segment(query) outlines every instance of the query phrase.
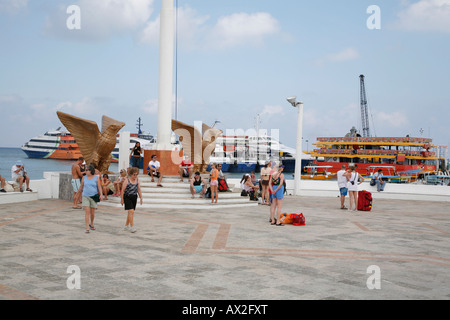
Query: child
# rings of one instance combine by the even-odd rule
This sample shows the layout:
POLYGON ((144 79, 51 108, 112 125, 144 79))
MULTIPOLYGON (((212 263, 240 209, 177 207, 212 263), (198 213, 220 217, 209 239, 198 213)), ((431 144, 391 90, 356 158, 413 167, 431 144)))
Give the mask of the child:
POLYGON ((121 169, 123 170, 120 170, 120 177, 119 177, 113 182, 114 186, 115 194, 114 192, 113 196, 120 196, 121 192, 122 185, 125 179, 127 174, 125 169, 121 169))
POLYGON ((121 205, 125 204, 125 208, 128 212, 126 223, 124 230, 127 231, 136 232, 136 228, 134 226, 134 214, 136 206, 137 201, 137 197, 139 194, 141 206, 143 202, 140 185, 138 178, 139 169, 135 167, 130 167, 128 170, 128 178, 125 179, 122 186, 121 197, 121 205))

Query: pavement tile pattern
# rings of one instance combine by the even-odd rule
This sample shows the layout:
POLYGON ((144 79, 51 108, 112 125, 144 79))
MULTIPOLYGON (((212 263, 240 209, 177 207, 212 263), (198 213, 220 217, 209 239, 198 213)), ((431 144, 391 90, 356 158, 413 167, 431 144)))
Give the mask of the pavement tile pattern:
POLYGON ((137 208, 134 220, 138 232, 132 233, 123 230, 126 214, 124 209, 99 205, 94 223, 97 230, 84 234, 84 210, 71 209, 71 202, 63 200, 41 200, 0 206, 0 300, 130 300, 224 300, 377 299, 450 299, 450 211, 447 203, 380 199, 376 201, 371 212, 353 212, 339 209, 339 198, 286 196, 282 212, 305 214, 306 226, 287 225, 280 227, 269 225, 269 206, 199 210, 137 208), (68 271, 69 266, 78 266, 80 289, 69 289, 68 280, 74 273, 68 271), (372 266, 378 267, 380 288, 370 289, 368 283, 373 280, 372 266))

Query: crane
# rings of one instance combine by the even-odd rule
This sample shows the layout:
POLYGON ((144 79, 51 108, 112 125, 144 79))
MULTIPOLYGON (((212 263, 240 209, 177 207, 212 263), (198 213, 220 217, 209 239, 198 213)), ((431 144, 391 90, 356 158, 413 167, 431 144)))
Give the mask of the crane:
POLYGON ((370 137, 369 121, 368 112, 367 100, 366 96, 364 80, 364 75, 360 75, 360 94, 361 114, 363 137, 370 137))

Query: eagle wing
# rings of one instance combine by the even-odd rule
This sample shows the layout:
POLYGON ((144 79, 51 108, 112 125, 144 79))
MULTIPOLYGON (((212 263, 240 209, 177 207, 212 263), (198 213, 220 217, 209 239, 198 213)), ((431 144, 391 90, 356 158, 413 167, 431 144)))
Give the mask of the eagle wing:
POLYGON ((100 136, 100 132, 96 123, 92 121, 80 118, 63 112, 57 111, 57 115, 62 123, 68 130, 75 139, 86 162, 89 163, 92 161, 93 155, 96 150, 97 142, 100 136))
POLYGON ((180 141, 183 148, 183 154, 189 155, 191 160, 195 164, 202 164, 202 133, 195 127, 176 120, 172 120, 172 130, 180 137, 180 141), (197 147, 194 146, 197 144, 197 147))

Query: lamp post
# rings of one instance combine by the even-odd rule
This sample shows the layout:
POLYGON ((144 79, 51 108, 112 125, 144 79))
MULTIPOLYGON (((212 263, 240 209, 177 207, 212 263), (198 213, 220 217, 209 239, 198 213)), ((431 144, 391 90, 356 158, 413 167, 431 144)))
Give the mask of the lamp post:
POLYGON ((300 195, 301 170, 302 152, 302 133, 303 111, 303 102, 297 102, 295 96, 287 98, 287 101, 294 107, 298 108, 297 123, 296 151, 295 163, 294 186, 294 195, 300 195))

